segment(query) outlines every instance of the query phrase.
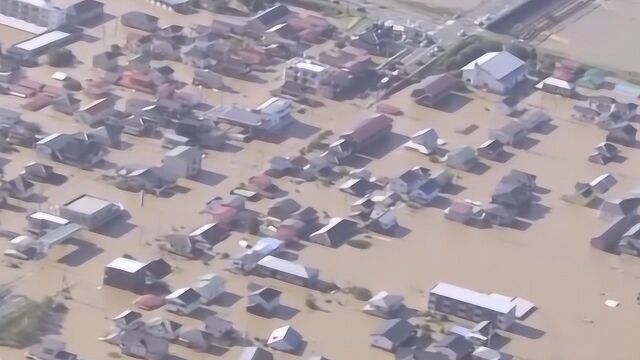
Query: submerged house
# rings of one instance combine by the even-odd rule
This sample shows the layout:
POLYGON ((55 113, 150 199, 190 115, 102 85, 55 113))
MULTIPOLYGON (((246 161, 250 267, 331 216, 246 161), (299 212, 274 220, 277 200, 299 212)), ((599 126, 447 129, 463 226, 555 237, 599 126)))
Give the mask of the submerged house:
POLYGON ((468 146, 465 146, 452 150, 446 155, 445 160, 446 165, 452 168, 461 170, 465 171, 469 171, 473 169, 479 163, 476 152, 474 149, 468 146))
POLYGON ((484 215, 484 219, 490 224, 500 226, 511 226, 515 222, 516 218, 516 212, 514 209, 497 204, 489 204, 483 209, 484 215))
POLYGON ((116 175, 115 186, 120 189, 127 191, 137 192, 144 191, 147 193, 155 194, 159 194, 172 187, 176 184, 176 177, 161 167, 148 167, 128 166, 117 170, 116 175))
POLYGON ((419 187, 426 182, 429 178, 430 170, 424 167, 420 166, 415 166, 410 169, 404 172, 399 176, 391 179, 388 186, 390 191, 403 195, 407 195, 419 187))
POLYGON ((615 145, 609 142, 602 142, 594 148, 595 151, 589 155, 588 159, 590 162, 602 165, 605 165, 612 161, 619 155, 620 151, 615 145))
POLYGON ((609 128, 609 132, 606 137, 606 141, 622 145, 631 147, 636 145, 637 139, 636 141, 637 128, 629 123, 622 123, 613 126, 609 128))
POLYGON ((302 335, 293 328, 288 325, 283 327, 276 329, 272 332, 267 341, 267 346, 273 349, 284 352, 289 353, 295 353, 301 348, 303 344, 303 340, 302 335))
POLYGON ((505 206, 514 209, 518 212, 526 211, 533 200, 533 193, 521 184, 509 181, 502 180, 502 181, 498 183, 492 195, 491 200, 492 203, 505 206))
POLYGON ((249 293, 247 298, 248 300, 246 308, 247 312, 260 316, 267 317, 273 315, 276 310, 280 305, 280 297, 282 292, 273 288, 267 287, 263 287, 249 293))
POLYGON ((459 80, 448 73, 429 76, 420 82, 416 89, 411 92, 411 96, 417 104, 424 106, 432 107, 437 105, 447 97, 459 84, 459 80))
POLYGON ((319 270, 314 268, 307 267, 303 265, 269 255, 261 259, 257 264, 256 271, 261 274, 266 276, 270 276, 277 279, 304 287, 313 288, 316 286, 319 279, 319 270))
POLYGON ((415 150, 423 154, 428 155, 436 151, 440 146, 441 141, 435 129, 431 128, 426 128, 414 134, 411 138, 409 142, 405 144, 405 147, 415 150))
POLYGON ((129 330, 121 334, 120 339, 120 348, 122 353, 126 355, 137 357, 149 360, 162 360, 166 358, 169 353, 169 342, 165 339, 151 335, 141 331, 129 330))
POLYGON ((219 296, 225 292, 226 280, 220 276, 212 273, 200 276, 197 282, 192 285, 192 289, 199 293, 200 297, 200 301, 205 304, 209 303, 219 296))
POLYGON ((336 247, 341 245, 357 234, 359 230, 358 224, 354 221, 342 218, 332 218, 329 223, 309 236, 309 241, 312 242, 331 247, 336 247))
POLYGON ((391 117, 381 114, 376 114, 366 118, 358 123, 351 129, 341 134, 340 138, 355 152, 363 150, 369 146, 381 140, 391 132, 393 120, 391 117))
POLYGON ((102 161, 107 152, 101 144, 88 138, 82 134, 69 134, 55 133, 42 139, 35 144, 35 151, 37 155, 48 159, 81 167, 91 167, 96 165, 102 161))
POLYGON ((527 64, 523 61, 505 50, 500 52, 488 52, 466 65, 462 69, 462 78, 464 82, 476 87, 500 94, 505 94, 512 90, 513 88, 526 79, 527 69, 527 64))
POLYGON ((520 122, 516 121, 511 121, 500 128, 494 129, 489 129, 489 139, 497 140, 506 145, 512 146, 516 145, 528 136, 528 129, 526 125, 520 122))
POLYGON ((501 141, 494 139, 490 139, 485 142, 478 147, 476 151, 477 151, 478 156, 491 160, 498 160, 504 152, 504 145, 501 141))
POLYGON ((191 313, 200 307, 200 303, 201 297, 200 293, 196 291, 192 288, 181 288, 176 290, 170 294, 166 296, 166 302, 167 302, 165 306, 166 310, 172 312, 183 315, 187 315, 191 313))
POLYGON ((385 291, 382 291, 372 297, 363 308, 363 312, 386 319, 390 319, 395 317, 405 309, 404 301, 404 297, 400 295, 391 294, 385 291))
POLYGON ((415 326, 414 326, 406 320, 398 318, 384 321, 382 325, 371 334, 371 346, 379 348, 390 352, 394 352, 414 338, 417 332, 415 326))

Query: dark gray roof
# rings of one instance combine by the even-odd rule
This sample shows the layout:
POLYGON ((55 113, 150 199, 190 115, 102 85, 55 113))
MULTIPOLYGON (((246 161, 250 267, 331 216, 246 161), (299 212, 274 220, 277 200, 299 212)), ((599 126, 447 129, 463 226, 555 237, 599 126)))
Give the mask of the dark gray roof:
POLYGON ((252 347, 245 347, 242 352, 238 360, 273 360, 273 355, 268 351, 264 349, 259 347, 254 346, 252 347))
POLYGON ((277 217, 283 217, 286 215, 287 217, 294 213, 298 211, 302 208, 300 204, 295 200, 291 198, 283 198, 274 202, 270 207, 267 213, 268 216, 277 217))
POLYGON ((609 142, 605 142, 598 144, 595 148, 595 150, 600 154, 608 156, 614 156, 619 153, 619 149, 613 144, 609 142))
POLYGON ((277 25, 277 21, 285 17, 291 13, 291 11, 286 5, 279 4, 267 9, 253 17, 252 19, 258 20, 259 22, 268 28, 273 27, 271 26, 277 25))
POLYGON ((601 114, 597 111, 588 107, 581 106, 577 105, 576 104, 573 108, 573 109, 576 113, 591 117, 596 117, 600 115, 601 114))
POLYGON ((498 140, 494 139, 490 140, 489 140, 481 145, 478 149, 484 149, 484 150, 493 152, 501 150, 504 146, 504 144, 498 140))
POLYGON ((179 299, 185 303, 188 304, 198 301, 201 297, 201 295, 196 291, 192 288, 188 288, 187 290, 181 293, 178 297, 178 299, 179 299))
POLYGON ((519 100, 518 101, 518 97, 514 96, 507 96, 509 97, 505 97, 501 102, 505 105, 511 107, 512 107, 518 104, 519 100))
POLYGON ((207 317, 204 321, 206 328, 206 330, 212 333, 216 333, 225 331, 231 327, 232 323, 227 320, 214 315, 207 317))
POLYGON ((415 327, 410 323, 406 320, 402 319, 392 319, 384 321, 382 325, 375 331, 371 335, 377 336, 381 336, 387 338, 391 343, 396 345, 404 342, 415 333, 415 327))
POLYGON ((509 182, 513 182, 527 184, 535 184, 537 177, 536 175, 525 172, 520 170, 512 169, 509 174, 504 177, 503 176, 503 180, 509 182))
POLYGON ((421 166, 417 166, 404 172, 398 178, 409 185, 426 180, 430 174, 430 170, 421 166))
POLYGON ((634 126, 627 122, 628 123, 623 123, 614 125, 608 130, 611 132, 621 132, 627 135, 631 135, 635 136, 637 132, 637 130, 634 126))
POLYGON ((437 343, 437 346, 440 347, 446 348, 452 351, 456 354, 456 358, 460 359, 472 352, 474 348, 472 343, 466 339, 462 336, 457 334, 449 334, 437 343))
POLYGON ((218 114, 218 118, 221 120, 243 125, 250 126, 260 126, 262 123, 262 118, 261 114, 253 112, 247 109, 233 106, 218 114))
POLYGON ((264 302, 269 302, 281 296, 282 292, 273 288, 267 287, 263 287, 265 288, 260 289, 249 294, 250 296, 252 295, 256 295, 266 301, 264 302))
POLYGON ((508 208, 502 205, 496 204, 489 204, 484 208, 484 212, 497 216, 502 217, 511 217, 515 216, 515 214, 514 210, 508 208))
POLYGON ((498 130, 507 135, 512 136, 513 136, 523 131, 527 130, 526 126, 522 123, 515 121, 510 121, 510 122, 503 126, 499 129, 498 130))
POLYGON ((188 50, 183 53, 184 56, 187 56, 196 58, 207 59, 208 55, 197 47, 193 46, 188 50))
POLYGON ((540 124, 544 122, 547 122, 551 120, 550 116, 546 112, 539 110, 530 111, 532 110, 526 112, 520 117, 520 121, 528 125, 532 126, 540 124))
POLYGON ((358 230, 358 225, 355 221, 347 219, 342 218, 338 219, 332 219, 332 222, 321 229, 316 233, 324 233, 329 239, 332 244, 340 244, 357 234, 358 230))
POLYGON ((93 11, 99 8, 103 8, 105 6, 102 2, 94 0, 82 0, 73 5, 72 6, 74 12, 79 15, 85 14, 85 13, 93 11))
POLYGON ((126 310, 112 319, 114 320, 119 320, 121 319, 125 321, 125 323, 129 324, 136 320, 140 319, 142 318, 142 314, 136 311, 128 310, 126 310))
POLYGON ((168 65, 164 65, 154 69, 156 71, 162 75, 166 76, 171 75, 175 72, 172 67, 171 67, 168 65))
POLYGON ((148 21, 154 21, 154 22, 159 20, 159 18, 144 12, 136 11, 132 11, 124 14, 121 17, 133 19, 136 19, 148 21))
POLYGON ((435 179, 428 179, 428 180, 418 187, 417 189, 426 194, 431 194, 439 190, 440 187, 438 183, 435 179))

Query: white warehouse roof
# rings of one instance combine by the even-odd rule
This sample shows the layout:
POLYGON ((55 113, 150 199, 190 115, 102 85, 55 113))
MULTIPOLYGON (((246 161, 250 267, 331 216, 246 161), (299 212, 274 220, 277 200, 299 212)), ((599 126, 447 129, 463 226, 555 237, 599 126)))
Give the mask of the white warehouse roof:
POLYGON ((495 79, 499 80, 505 77, 521 67, 526 65, 526 63, 512 54, 506 51, 499 52, 492 52, 486 53, 477 59, 471 62, 462 68, 462 70, 471 70, 478 66, 491 75, 495 79))

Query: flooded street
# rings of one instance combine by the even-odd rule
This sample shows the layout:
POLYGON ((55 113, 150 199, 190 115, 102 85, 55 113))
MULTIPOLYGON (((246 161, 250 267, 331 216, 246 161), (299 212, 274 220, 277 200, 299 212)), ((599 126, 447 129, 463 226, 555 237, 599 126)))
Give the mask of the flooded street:
MULTIPOLYGON (((604 173, 611 173, 620 181, 606 198, 623 196, 640 184, 640 149, 622 148, 625 161, 602 166, 587 162, 588 153, 605 138, 605 131, 571 119, 573 100, 537 92, 523 102, 551 114, 553 127, 547 134, 530 134, 527 149, 506 148, 511 157, 504 164, 482 159, 482 171, 474 173, 455 170, 457 190, 424 209, 399 207, 396 211, 404 233, 398 237, 371 236, 372 247, 363 251, 346 245, 335 249, 305 242, 297 253, 299 263, 320 269, 320 279, 344 286, 353 285, 405 295, 408 307, 425 312, 429 288, 442 281, 477 290, 527 298, 539 308, 531 316, 501 335, 507 339, 500 350, 524 360, 631 360, 640 358, 636 334, 640 324, 640 307, 635 303, 640 286, 640 259, 603 253, 590 247, 589 240, 607 225, 597 218, 597 210, 565 203, 559 197, 572 191, 576 181, 587 182, 604 173), (455 199, 470 199, 488 204, 495 184, 513 168, 537 175, 540 198, 518 228, 480 229, 445 220, 442 211, 455 199), (621 302, 616 309, 603 305, 608 298, 621 302)), ((233 151, 207 151, 202 166, 207 179, 178 181, 184 191, 167 198, 146 195, 143 207, 138 194, 121 191, 99 179, 104 170, 85 171, 57 163, 48 163, 68 180, 61 186, 37 184, 37 192, 46 198, 41 204, 11 199, 12 208, 0 212, 0 227, 20 233, 25 225, 25 215, 36 210, 55 212, 58 206, 84 193, 123 204, 131 216, 99 232, 84 232, 77 241, 54 247, 46 260, 21 262, 19 268, 1 267, 0 282, 13 282, 14 289, 35 299, 58 295, 67 284, 73 299, 64 302, 70 309, 64 321, 61 335, 69 342, 69 350, 86 359, 106 360, 119 348, 96 340, 111 326, 111 318, 131 307, 137 295, 101 285, 104 265, 126 253, 142 261, 163 257, 175 270, 165 279, 172 289, 189 286, 202 274, 214 272, 226 278, 232 301, 208 309, 227 319, 248 338, 267 338, 272 330, 290 323, 308 342, 303 358, 321 354, 335 360, 389 360, 394 355, 369 347, 369 335, 382 321, 360 311, 365 304, 346 294, 327 295, 272 279, 238 275, 227 272, 228 260, 214 259, 209 264, 172 255, 159 249, 156 237, 175 231, 190 231, 212 220, 199 212, 212 197, 228 195, 230 190, 268 167, 269 159, 276 155, 296 155, 318 131, 328 129, 337 134, 373 112, 359 104, 326 100, 323 107, 307 109, 282 143, 269 143, 257 140, 235 146, 233 151), (281 303, 295 310, 289 318, 261 318, 245 312, 248 283, 266 284, 283 291, 281 303), (323 311, 307 309, 305 299, 312 294, 323 311)), ((478 91, 453 96, 453 111, 435 110, 413 104, 409 88, 384 101, 403 109, 404 115, 395 118, 393 133, 358 162, 378 177, 395 177, 416 164, 437 171, 445 166, 403 146, 416 131, 434 127, 449 149, 464 145, 476 147, 486 141, 489 130, 508 120, 493 110, 498 97, 478 91), (478 129, 465 136, 460 130, 473 125, 478 129)), ((597 11, 580 21, 594 21, 569 43, 571 51, 587 56, 609 56, 622 48, 629 52, 620 54, 621 67, 636 67, 633 36, 629 31, 610 41, 598 29, 597 11), (591 46, 598 37, 604 47, 591 46)), ((335 216, 347 216, 356 198, 316 182, 297 184, 284 177, 274 182, 300 203, 335 216)), ((267 83, 261 84, 224 78, 234 93, 201 92, 206 102, 255 106, 270 98, 269 91, 280 85, 281 67, 276 71, 260 75, 267 83)), ((69 47, 82 63, 65 71, 77 79, 96 76, 98 70, 91 70, 91 56, 113 43, 123 43, 127 31, 113 21, 88 31, 97 38, 107 36, 102 40, 77 42, 69 47)), ((158 165, 165 151, 160 140, 123 136, 132 147, 111 151, 107 159, 119 166, 135 163, 158 165)), ((89 129, 66 116, 47 108, 35 113, 25 112, 23 119, 41 124, 46 132, 77 132, 89 129)), ((32 149, 20 148, 18 152, 2 155, 6 179, 16 176, 28 162, 37 160, 32 149)), ((116 16, 130 10, 143 10, 166 19, 168 15, 142 1, 109 1, 106 10, 116 16)), ((256 241, 256 236, 236 233, 215 247, 214 252, 240 254, 239 240, 256 241)), ((199 324, 197 319, 179 316, 160 309, 142 313, 146 320, 159 315, 193 328, 199 324)), ((172 343, 171 351, 177 358, 193 360, 213 358, 172 343)), ((29 70, 29 78, 56 85, 50 77, 56 69, 45 66, 29 70)), ((211 15, 202 13, 189 18, 176 16, 176 24, 209 23, 211 15)), ((183 64, 168 63, 175 69, 177 79, 191 84, 191 70, 183 64)), ((0 106, 19 111, 22 100, 1 95, 0 106)), ((24 350, 0 348, 1 359, 23 358, 24 350)), ((246 206, 264 214, 273 200, 263 200, 246 206)), ((235 347, 217 358, 237 360, 240 349, 235 347)), ((113 92, 121 97, 151 97, 119 89, 113 92)), ((640 8, 617 0, 618 8, 640 13, 640 8)), ((296 356, 274 353, 276 360, 301 359, 296 356)), ((453 6, 464 6, 471 1, 455 1, 453 6)), ((7 241, 1 241, 0 252, 6 249, 7 241)), ((188 84, 187 91, 200 92, 188 84)), ((90 99, 79 96, 85 105, 90 99)))

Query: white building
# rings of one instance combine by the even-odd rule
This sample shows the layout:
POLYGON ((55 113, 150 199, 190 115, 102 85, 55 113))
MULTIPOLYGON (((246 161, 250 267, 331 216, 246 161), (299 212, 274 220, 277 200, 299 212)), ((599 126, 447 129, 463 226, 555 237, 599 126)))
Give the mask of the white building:
POLYGON ((225 292, 226 279, 222 278, 222 277, 215 274, 206 274, 201 276, 198 281, 194 284, 192 288, 201 295, 200 301, 203 303, 207 303, 213 300, 220 295, 225 292))
POLYGON ((500 52, 490 52, 483 55, 462 68, 462 79, 467 83, 475 87, 482 88, 495 93, 505 94, 526 78, 527 66, 525 62, 505 50, 500 52))
POLYGON ((284 76, 285 82, 291 82, 301 85, 305 91, 313 93, 319 89, 323 83, 330 75, 330 69, 326 66, 307 59, 295 58, 288 61, 284 71, 284 76))
POLYGON ((53 29, 65 24, 67 11, 59 4, 54 1, 46 0, 0 0, 0 14, 11 17, 49 29, 53 29))
POLYGON ((291 123, 292 120, 290 115, 292 108, 292 102, 289 100, 277 97, 273 97, 257 107, 256 110, 260 112, 263 117, 263 121, 267 124, 269 128, 279 128, 287 124, 291 123))
POLYGON ((196 291, 192 288, 180 288, 165 297, 166 301, 165 309, 168 311, 183 315, 187 315, 191 313, 200 307, 201 294, 196 291))
POLYGON ((440 282, 430 290, 428 302, 428 310, 440 312, 476 322, 485 321, 490 321, 497 325, 499 329, 506 329, 510 327, 516 319, 516 304, 511 299, 507 297, 483 293, 442 282, 440 282))

